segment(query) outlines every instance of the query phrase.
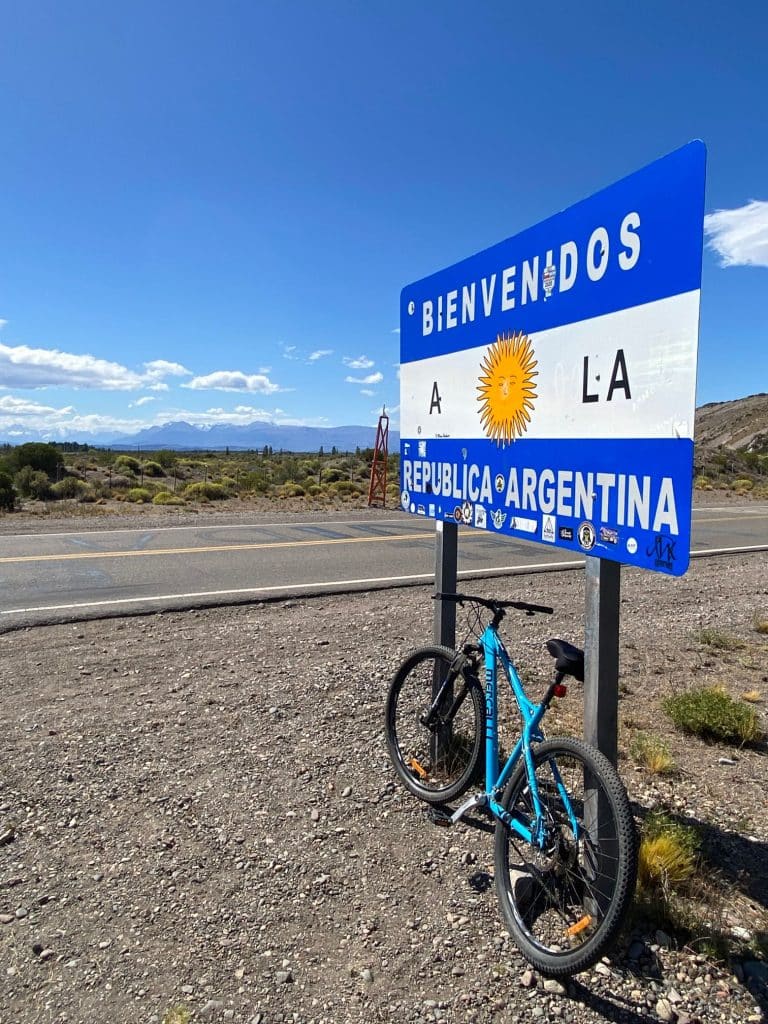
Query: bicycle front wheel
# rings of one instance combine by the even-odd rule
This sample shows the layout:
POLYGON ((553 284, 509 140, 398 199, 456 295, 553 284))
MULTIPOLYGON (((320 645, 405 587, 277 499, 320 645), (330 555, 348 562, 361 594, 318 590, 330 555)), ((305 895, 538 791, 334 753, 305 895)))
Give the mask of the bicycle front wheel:
POLYGON ((445 647, 435 646, 416 650, 400 666, 391 682, 386 705, 385 726, 388 751, 394 767, 403 783, 415 796, 434 805, 451 800, 465 791, 476 777, 481 758, 485 716, 481 687, 475 677, 466 671, 456 673, 452 667, 457 652, 445 647), (442 696, 436 702, 435 697, 442 688, 442 696))
MULTIPOLYGON (((532 846, 503 821, 497 821, 495 843, 495 875, 497 892, 504 920, 523 955, 541 974, 556 978, 578 973, 597 961, 617 934, 633 896, 637 870, 637 833, 625 789, 615 769, 603 754, 582 741, 566 738, 547 740, 533 750, 534 769, 544 827, 542 847, 532 846)), ((531 831, 535 823, 534 800, 522 760, 506 787, 502 800, 504 810, 531 831)))

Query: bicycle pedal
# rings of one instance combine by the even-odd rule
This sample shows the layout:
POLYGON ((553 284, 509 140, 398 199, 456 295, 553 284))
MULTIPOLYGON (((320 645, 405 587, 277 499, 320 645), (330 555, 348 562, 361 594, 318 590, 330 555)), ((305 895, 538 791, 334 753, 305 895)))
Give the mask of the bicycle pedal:
POLYGON ((431 823, 441 827, 451 827, 453 824, 452 816, 447 812, 435 807, 425 810, 425 815, 431 823))

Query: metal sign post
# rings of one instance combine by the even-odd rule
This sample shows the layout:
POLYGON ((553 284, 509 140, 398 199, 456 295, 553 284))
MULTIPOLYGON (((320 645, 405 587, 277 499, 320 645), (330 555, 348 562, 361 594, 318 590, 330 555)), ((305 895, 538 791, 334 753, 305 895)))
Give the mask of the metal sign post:
POLYGON ((611 561, 587 556, 585 568, 585 659, 584 724, 585 739, 600 749, 615 767, 617 760, 619 640, 620 598, 620 564, 611 561))
MULTIPOLYGON (((437 522, 435 537, 435 589, 437 593, 456 593, 457 571, 458 526, 454 523, 437 522)), ((434 643, 453 648, 455 643, 456 604, 452 601, 437 600, 434 615, 434 643)))
MULTIPOLYGON (((458 526, 454 523, 436 522, 435 571, 435 593, 457 593, 457 562, 458 526)), ((455 645, 456 602, 437 599, 434 616, 434 643, 454 649, 455 645)), ((431 756, 435 764, 450 750, 452 735, 451 726, 449 722, 433 734, 431 756)), ((444 681, 436 663, 432 686, 432 698, 435 699, 444 681)), ((453 701, 453 687, 448 687, 441 703, 443 709, 450 708, 453 701)))

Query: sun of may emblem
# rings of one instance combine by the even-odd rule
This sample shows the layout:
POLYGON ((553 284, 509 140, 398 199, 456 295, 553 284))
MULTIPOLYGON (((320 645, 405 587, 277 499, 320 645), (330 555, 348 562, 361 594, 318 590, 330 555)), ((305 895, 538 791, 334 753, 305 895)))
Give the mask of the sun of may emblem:
POLYGON ((510 443, 526 431, 536 395, 534 379, 537 375, 532 345, 528 337, 522 331, 517 333, 501 333, 489 348, 482 363, 478 399, 481 406, 481 419, 486 435, 501 445, 510 443))

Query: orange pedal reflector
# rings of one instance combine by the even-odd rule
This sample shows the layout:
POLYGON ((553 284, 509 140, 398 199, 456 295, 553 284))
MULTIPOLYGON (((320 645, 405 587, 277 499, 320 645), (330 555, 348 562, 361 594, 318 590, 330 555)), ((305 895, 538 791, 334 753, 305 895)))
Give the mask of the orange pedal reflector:
POLYGON ((566 935, 571 936, 575 936, 587 928, 592 922, 592 915, 586 915, 566 930, 566 935))
POLYGON ((416 773, 422 779, 427 777, 427 772, 418 762, 415 758, 412 758, 409 763, 409 767, 416 772, 416 773))

